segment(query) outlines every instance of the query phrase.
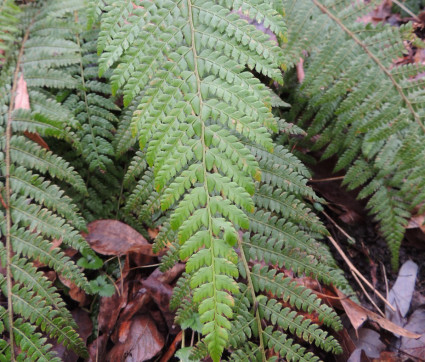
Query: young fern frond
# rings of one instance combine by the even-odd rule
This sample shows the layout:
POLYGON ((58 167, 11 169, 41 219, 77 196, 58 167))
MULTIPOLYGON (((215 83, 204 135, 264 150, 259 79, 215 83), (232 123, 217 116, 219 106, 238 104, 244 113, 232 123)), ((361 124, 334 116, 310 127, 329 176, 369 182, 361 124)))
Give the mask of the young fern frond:
POLYGON ((314 7, 303 1, 283 1, 288 14, 288 43, 284 47, 287 52, 294 55, 296 62, 305 50, 311 53, 304 64, 305 76, 303 82, 291 96, 291 102, 298 105, 289 112, 289 119, 303 126, 307 131, 307 141, 321 134, 317 141, 305 143, 314 150, 324 148, 323 159, 336 155, 338 159, 335 170, 347 169, 344 183, 351 189, 361 186, 360 197, 370 197, 368 207, 376 217, 383 235, 387 242, 392 254, 391 262, 394 269, 398 269, 398 251, 404 235, 404 229, 414 207, 422 203, 424 199, 423 187, 424 164, 419 161, 424 148, 425 116, 423 112, 424 93, 421 78, 414 76, 423 71, 420 66, 412 65, 393 66, 393 62, 403 56, 405 49, 404 42, 415 42, 411 24, 404 25, 398 28, 380 24, 375 26, 363 24, 354 20, 377 5, 376 1, 352 5, 349 1, 313 0, 314 7), (318 31, 317 24, 324 30, 318 31))

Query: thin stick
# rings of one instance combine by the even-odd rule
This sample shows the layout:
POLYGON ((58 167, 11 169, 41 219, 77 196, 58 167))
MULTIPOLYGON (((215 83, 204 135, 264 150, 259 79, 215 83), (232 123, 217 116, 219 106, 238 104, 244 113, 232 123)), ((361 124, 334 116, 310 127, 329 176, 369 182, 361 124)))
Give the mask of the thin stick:
POLYGON ((154 267, 160 266, 163 263, 159 263, 155 264, 152 264, 140 266, 134 267, 129 269, 129 271, 139 269, 154 267))
POLYGON ((113 283, 113 285, 115 288, 119 296, 121 297, 121 295, 120 291, 118 287, 112 278, 112 277, 105 273, 104 275, 113 283))
POLYGON ((392 0, 392 2, 396 4, 398 6, 408 14, 414 19, 419 22, 421 22, 419 18, 407 7, 402 3, 401 3, 397 0, 392 0))
POLYGON ((375 293, 391 310, 395 311, 395 309, 389 302, 379 291, 375 289, 372 285, 355 267, 346 255, 338 244, 333 238, 332 236, 328 236, 328 238, 337 250, 349 267, 351 272, 357 274, 357 275, 368 287, 372 289, 375 293))
POLYGON ((388 299, 389 292, 389 288, 387 276, 385 267, 383 263, 381 263, 381 265, 383 273, 386 290, 386 294, 388 299))
POLYGON ((347 233, 324 211, 322 211, 322 212, 329 221, 345 236, 346 236, 348 240, 349 240, 354 244, 356 242, 354 238, 352 237, 347 233))
POLYGON ((354 272, 353 275, 353 276, 356 280, 363 292, 367 298, 372 304, 382 317, 386 318, 384 314, 379 308, 373 300, 369 294, 364 287, 360 280, 354 272))
MULTIPOLYGON (((176 351, 178 345, 178 343, 179 345, 183 338, 183 330, 178 333, 173 341, 170 346, 166 353, 164 354, 160 360, 160 362, 168 362, 174 355, 176 351)), ((182 347, 183 349, 183 344, 182 347)))
POLYGON ((310 183, 314 183, 325 182, 336 181, 343 180, 345 176, 336 176, 334 177, 327 178, 321 179, 311 179, 307 181, 310 183))

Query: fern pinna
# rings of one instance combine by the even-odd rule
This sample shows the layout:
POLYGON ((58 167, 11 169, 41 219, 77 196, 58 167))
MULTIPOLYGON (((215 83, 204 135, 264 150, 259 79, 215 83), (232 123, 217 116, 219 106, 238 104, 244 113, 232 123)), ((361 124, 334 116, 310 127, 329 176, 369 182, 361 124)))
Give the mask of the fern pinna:
MULTIPOLYGON (((60 8, 55 1, 21 5, 21 14, 14 13, 18 18, 12 23, 20 23, 20 29, 12 34, 16 37, 10 40, 1 67, 0 120, 1 154, 1 205, 0 222, 2 239, 5 243, 0 244, 1 263, 6 272, 0 275, 0 286, 2 294, 7 301, 7 308, 1 306, 0 339, 1 360, 58 360, 50 345, 40 332, 75 350, 80 356, 87 356, 86 346, 75 331, 77 327, 60 295, 50 281, 34 265, 35 261, 48 266, 86 291, 90 293, 89 283, 78 266, 57 247, 53 247, 52 241, 56 240, 79 251, 87 262, 96 260, 96 256, 79 232, 85 224, 72 200, 58 185, 67 184, 77 193, 86 193, 87 189, 82 178, 64 159, 51 152, 39 136, 46 138, 52 137, 70 142, 78 149, 79 143, 74 131, 78 125, 70 112, 58 102, 54 94, 62 89, 75 90, 80 87, 80 81, 64 68, 73 64, 77 65, 81 58, 76 35, 81 25, 74 21, 74 17, 84 6, 84 2, 75 1, 61 2, 60 8), (16 109, 18 83, 27 82, 31 109, 16 109)), ((15 10, 11 1, 0 1, 0 8, 10 6, 15 10)))
POLYGON ((407 51, 404 44, 416 42, 411 23, 398 27, 381 24, 375 26, 362 24, 362 17, 379 5, 380 1, 359 2, 354 5, 349 1, 316 0, 312 2, 289 0, 283 2, 288 14, 288 43, 283 45, 293 64, 309 52, 304 66, 305 78, 301 85, 294 84, 289 75, 287 84, 291 93, 288 101, 294 105, 287 118, 305 128, 307 132, 305 145, 312 150, 323 150, 322 159, 334 156, 338 159, 334 171, 347 169, 344 182, 350 189, 362 187, 358 197, 368 199, 367 206, 377 219, 382 234, 387 242, 392 254, 391 262, 394 269, 398 268, 399 250, 409 218, 413 212, 423 213, 424 190, 424 168, 423 163, 425 122, 422 65, 396 65, 407 51))
MULTIPOLYGON (((170 250, 163 260, 167 266, 175 262, 177 255, 186 262, 185 288, 189 287, 190 293, 180 307, 179 313, 199 314, 205 346, 214 361, 219 360, 225 347, 231 343, 235 360, 241 351, 249 348, 252 355, 265 361, 267 349, 273 349, 283 357, 310 360, 318 359, 280 330, 285 330, 328 351, 341 352, 337 341, 309 319, 283 306, 277 299, 282 298, 296 308, 311 312, 319 310, 321 324, 337 329, 342 328, 337 315, 306 288, 291 282, 273 268, 260 266, 265 262, 317 277, 327 283, 344 284, 327 249, 314 238, 326 232, 302 200, 302 196, 317 198, 306 184, 308 172, 297 159, 282 147, 275 147, 271 133, 292 128, 273 114, 272 105, 278 102, 272 91, 254 76, 255 72, 278 83, 282 82, 281 66, 286 56, 275 40, 284 41, 286 29, 281 10, 277 4, 253 0, 241 1, 121 1, 98 3, 95 12, 102 13, 98 47, 100 58, 100 74, 112 67, 111 83, 115 92, 122 92, 124 104, 130 106, 123 126, 119 128, 120 139, 129 139, 129 126, 138 138, 141 150, 130 165, 126 180, 127 187, 134 188, 125 208, 126 214, 140 219, 140 207, 158 214, 161 208, 165 214, 156 220, 163 223, 156 243, 157 249, 172 241, 170 250), (262 23, 277 37, 272 38, 241 18, 241 13, 262 23), (248 339, 258 339, 258 344, 246 343, 248 339), (237 282, 245 278, 248 286, 237 282), (262 320, 269 326, 263 329, 262 320)), ((124 143, 117 143, 117 153, 125 152, 124 143)))

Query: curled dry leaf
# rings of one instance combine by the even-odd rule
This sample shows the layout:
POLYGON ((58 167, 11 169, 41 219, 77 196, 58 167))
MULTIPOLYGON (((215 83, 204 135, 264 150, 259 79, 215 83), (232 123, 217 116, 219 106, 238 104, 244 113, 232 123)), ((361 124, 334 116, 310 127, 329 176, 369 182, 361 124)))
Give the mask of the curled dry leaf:
POLYGON ((399 335, 409 338, 418 338, 422 335, 415 333, 411 332, 397 325, 375 313, 359 305, 350 299, 343 293, 336 288, 335 287, 335 291, 341 299, 339 300, 351 323, 355 329, 357 331, 364 322, 369 319, 377 323, 380 327, 393 333, 399 335))
POLYGON ((74 300, 78 302, 80 306, 83 306, 87 304, 89 300, 87 297, 86 293, 74 283, 60 275, 59 274, 59 278, 62 283, 69 288, 69 296, 74 300))
POLYGON ((15 100, 14 109, 24 109, 29 110, 30 108, 29 95, 28 96, 27 84, 23 76, 24 75, 21 75, 18 81, 15 100))
POLYGON ((131 362, 139 362, 146 361, 152 358, 160 352, 164 346, 164 337, 159 332, 153 320, 148 315, 141 315, 132 319, 128 332, 124 333, 127 337, 123 343, 117 343, 108 354, 107 360, 116 362, 120 361, 131 362))
POLYGON ((85 236, 87 241, 93 249, 100 254, 105 255, 124 255, 130 252, 135 252, 152 256, 158 255, 152 252, 152 245, 139 233, 134 229, 126 224, 116 220, 98 220, 88 224, 88 234, 85 236))
MULTIPOLYGON (((22 74, 18 81, 15 100, 14 109, 21 109, 30 110, 30 105, 29 96, 27 88, 27 84, 22 74)), ((49 150, 49 146, 47 144, 39 134, 26 131, 24 133, 26 137, 38 144, 45 149, 49 150)))

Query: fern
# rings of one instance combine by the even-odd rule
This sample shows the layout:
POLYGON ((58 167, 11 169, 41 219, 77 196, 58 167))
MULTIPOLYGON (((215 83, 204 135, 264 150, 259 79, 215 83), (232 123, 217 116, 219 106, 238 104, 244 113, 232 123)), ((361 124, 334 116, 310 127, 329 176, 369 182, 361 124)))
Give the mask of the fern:
POLYGON ((291 102, 298 105, 289 114, 289 119, 305 127, 307 134, 305 144, 315 150, 324 148, 322 159, 336 155, 338 159, 334 171, 347 169, 344 183, 350 189, 362 187, 359 197, 368 198, 368 207, 379 223, 381 232, 387 242, 392 254, 391 263, 394 269, 398 269, 398 254, 405 227, 413 209, 425 200, 422 188, 424 169, 419 159, 423 153, 424 121, 422 80, 414 76, 422 71, 420 66, 411 65, 393 66, 393 61, 403 56, 405 51, 404 42, 415 42, 411 24, 396 28, 380 24, 376 26, 364 25, 354 20, 372 9, 378 2, 361 3, 351 6, 349 1, 314 1, 314 7, 303 1, 285 1, 284 5, 288 12, 288 43, 285 48, 295 63, 305 50, 311 53, 305 64, 305 80, 291 96, 291 102), (322 134, 317 142, 307 142, 318 134, 322 134))
MULTIPOLYGON (((68 21, 85 4, 76 2, 62 3, 59 9, 56 2, 52 2, 23 6, 15 41, 7 44, 10 49, 5 54, 5 59, 1 69, 1 90, 10 89, 10 97, 2 93, 0 100, 1 171, 3 178, 1 185, 1 205, 0 221, 1 233, 6 242, 0 246, 1 263, 6 269, 6 275, 0 277, 0 286, 3 294, 7 299, 7 309, 1 308, 2 339, 0 343, 3 356, 7 359, 57 360, 45 338, 39 332, 55 339, 83 357, 87 356, 86 346, 75 331, 77 327, 57 290, 48 279, 34 267, 33 262, 38 261, 50 267, 89 293, 91 292, 89 283, 79 267, 58 248, 52 248, 52 241, 57 240, 77 250, 85 257, 97 258, 79 232, 86 226, 73 201, 61 187, 72 189, 74 194, 87 192, 85 182, 70 164, 61 157, 31 140, 30 135, 36 133, 41 137, 54 138, 72 143, 76 150, 81 150, 75 131, 79 124, 70 111, 54 95, 61 89, 78 89, 81 81, 64 69, 81 61, 78 44, 72 40, 76 29, 80 25, 68 21), (21 74, 28 84, 31 110, 14 109, 18 78, 21 74)), ((15 9, 11 1, 0 3, 8 9, 15 9)), ((0 19, 5 13, 15 25, 19 19, 14 20, 2 10, 0 19)))
POLYGON ((13 0, 2 0, 0 3, 0 65, 4 62, 15 40, 15 35, 19 32, 18 21, 18 15, 20 11, 19 7, 15 4, 13 0))
POLYGON ((283 147, 274 145, 271 135, 280 129, 284 132, 299 134, 300 130, 275 116, 271 105, 284 106, 271 89, 261 83, 249 69, 278 82, 282 81, 280 68, 286 56, 270 38, 236 14, 239 9, 261 22, 281 40, 285 40, 286 28, 279 8, 270 3, 251 1, 230 2, 188 1, 121 1, 103 6, 98 46, 100 57, 100 75, 112 68, 111 83, 114 92, 122 91, 125 105, 130 105, 125 112, 115 145, 118 157, 135 144, 130 138, 130 129, 138 137, 141 150, 134 157, 125 176, 126 204, 123 211, 127 221, 135 225, 161 222, 161 230, 155 242, 155 250, 170 247, 162 259, 162 269, 170 267, 180 258, 186 261, 186 273, 176 286, 173 301, 185 300, 177 312, 180 323, 194 318, 196 307, 202 325, 203 342, 194 351, 194 356, 207 349, 213 360, 219 360, 225 347, 232 343, 235 358, 249 352, 245 349, 248 338, 260 340, 253 354, 265 360, 268 341, 279 333, 278 340, 290 350, 281 353, 283 357, 298 353, 306 359, 311 355, 296 343, 290 344, 278 329, 283 327, 275 320, 285 319, 289 321, 288 333, 294 333, 328 351, 341 352, 338 343, 321 328, 302 316, 301 310, 318 312, 321 323, 337 330, 342 327, 336 314, 307 289, 293 283, 270 270, 259 272, 258 267, 262 262, 275 264, 344 288, 346 283, 329 253, 315 238, 327 232, 302 199, 321 201, 306 184, 309 173, 299 160, 283 147), (292 307, 300 310, 291 312, 290 317, 276 306, 288 300, 292 307), (268 302, 275 306, 273 317, 266 313, 268 302), (242 278, 248 281, 248 287, 235 281, 242 278), (240 305, 241 292, 249 297, 240 305), (262 329, 262 318, 269 327, 262 329), (241 240, 242 229, 248 229, 241 240))

